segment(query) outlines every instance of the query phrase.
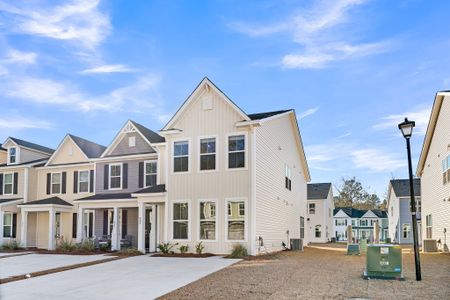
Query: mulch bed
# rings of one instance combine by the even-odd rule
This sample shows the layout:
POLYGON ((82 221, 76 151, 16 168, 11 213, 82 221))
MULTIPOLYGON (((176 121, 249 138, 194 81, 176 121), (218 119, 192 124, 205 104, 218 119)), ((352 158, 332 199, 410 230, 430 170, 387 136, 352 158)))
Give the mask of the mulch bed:
POLYGON ((157 254, 153 254, 152 257, 176 257, 195 258, 205 258, 209 257, 216 256, 216 255, 209 253, 196 254, 194 253, 169 253, 165 254, 163 253, 159 253, 157 254))
POLYGON ((119 252, 109 251, 90 251, 74 250, 70 251, 58 250, 35 249, 34 248, 33 252, 37 254, 54 254, 73 255, 91 255, 108 254, 112 254, 117 253, 119 252))

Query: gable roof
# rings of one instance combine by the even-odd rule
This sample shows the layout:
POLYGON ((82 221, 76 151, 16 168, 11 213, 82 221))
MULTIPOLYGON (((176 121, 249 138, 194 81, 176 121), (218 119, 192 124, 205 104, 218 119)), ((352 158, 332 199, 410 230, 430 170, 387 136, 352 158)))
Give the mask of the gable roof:
MULTIPOLYGON (((390 180, 390 184, 392 187, 397 198, 398 197, 409 197, 410 195, 409 179, 392 179, 394 180, 390 180)), ((415 197, 421 196, 421 183, 420 178, 414 178, 413 181, 413 186, 415 197)))
POLYGON ((106 147, 102 145, 93 142, 71 134, 67 134, 74 142, 83 152, 88 158, 96 158, 100 157, 103 152, 105 151, 106 147))
POLYGON ((333 212, 333 216, 334 216, 341 210, 349 216, 349 217, 354 218, 360 218, 364 216, 368 211, 372 211, 377 217, 382 218, 386 218, 388 217, 386 211, 381 210, 377 209, 363 210, 356 209, 351 207, 341 207, 339 208, 335 208, 333 212))
POLYGON ((431 143, 433 137, 437 122, 444 99, 446 96, 450 96, 450 91, 440 91, 442 92, 437 92, 434 101, 430 116, 430 119, 427 128, 422 148, 417 167, 416 172, 416 176, 420 177, 423 171, 428 154, 431 143))
POLYGON ((8 151, 0 146, 0 151, 6 151, 4 152, 8 151))
POLYGON ((388 218, 387 212, 383 210, 375 209, 371 209, 371 210, 374 214, 380 218, 388 218))
POLYGON ((248 114, 248 117, 252 120, 259 120, 281 114, 288 112, 293 110, 291 109, 287 109, 289 110, 281 110, 269 112, 265 112, 259 113, 248 114))
POLYGON ((14 168, 18 166, 23 166, 32 165, 35 167, 41 166, 41 164, 36 164, 38 163, 42 163, 43 166, 46 162, 47 162, 48 158, 40 158, 42 159, 38 159, 31 161, 29 161, 21 163, 11 165, 5 164, 7 163, 1 164, 0 163, 0 167, 7 167, 14 168), (33 165, 34 164, 35 164, 37 165, 33 165))
POLYGON ((73 206, 73 205, 69 203, 58 197, 54 196, 49 198, 33 201, 20 204, 20 206, 33 205, 58 205, 69 206, 73 206))
POLYGON ((329 193, 331 188, 331 183, 311 183, 307 185, 307 199, 310 200, 323 199, 327 199, 329 193))
POLYGON ((21 146, 31 149, 35 150, 49 154, 54 154, 52 153, 56 150, 47 147, 30 142, 26 141, 16 138, 12 137, 8 137, 7 141, 9 139, 18 145, 21 146))
POLYGON ((157 185, 149 187, 139 190, 138 191, 133 193, 134 194, 139 194, 156 193, 162 193, 166 192, 165 185, 166 184, 160 184, 158 185, 157 185))

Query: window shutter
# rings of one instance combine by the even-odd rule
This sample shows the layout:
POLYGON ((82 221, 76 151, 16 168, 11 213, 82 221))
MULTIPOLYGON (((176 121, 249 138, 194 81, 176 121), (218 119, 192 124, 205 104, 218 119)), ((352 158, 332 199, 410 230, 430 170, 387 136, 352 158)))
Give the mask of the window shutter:
POLYGON ((47 182, 46 191, 47 195, 49 195, 51 190, 51 173, 47 173, 47 182))
POLYGON ((93 220, 94 214, 92 213, 87 214, 89 215, 89 234, 88 232, 89 238, 93 237, 93 220))
POLYGON ((109 178, 109 165, 107 164, 105 165, 104 166, 104 189, 107 190, 108 190, 109 186, 108 184, 109 178))
POLYGON ((127 210, 122 210, 122 238, 126 238, 125 237, 127 234, 127 210))
POLYGON ((16 238, 17 224, 17 214, 15 213, 13 214, 12 215, 12 238, 16 238))
POLYGON ((104 210, 103 213, 103 235, 105 235, 105 237, 108 233, 108 225, 109 227, 108 220, 108 210, 104 210))
POLYGON ((78 171, 74 171, 73 182, 73 190, 74 194, 78 193, 78 171))
POLYGON ((128 187, 128 163, 123 163, 123 183, 122 185, 123 189, 127 189, 128 187))
POLYGON ((13 179, 14 182, 13 187, 13 194, 17 195, 18 193, 18 172, 14 172, 13 179))
POLYGON ((139 162, 139 188, 143 188, 144 184, 144 162, 139 162))
MULTIPOLYGON (((3 193, 3 175, 1 172, 0 177, 0 195, 4 194, 3 193)), ((2 234, 1 232, 0 234, 2 234)))
POLYGON ((66 193, 66 180, 67 172, 62 172, 62 185, 61 189, 63 195, 64 194, 66 193))
POLYGON ((77 236, 77 213, 73 213, 72 228, 72 238, 76 238, 77 236))
POLYGON ((90 170, 90 192, 92 193, 94 190, 94 170, 90 170))

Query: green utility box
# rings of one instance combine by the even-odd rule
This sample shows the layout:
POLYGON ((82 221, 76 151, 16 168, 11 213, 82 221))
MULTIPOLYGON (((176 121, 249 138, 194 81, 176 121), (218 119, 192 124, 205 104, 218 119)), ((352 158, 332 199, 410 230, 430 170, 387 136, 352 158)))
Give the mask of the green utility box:
POLYGON ((347 247, 347 255, 360 255, 360 249, 359 244, 348 244, 347 247))
POLYGON ((367 249, 367 239, 361 239, 359 243, 360 245, 360 250, 362 253, 366 253, 367 249))
POLYGON ((374 244, 372 245, 368 245, 367 249, 366 264, 366 269, 364 272, 363 277, 366 279, 372 278, 383 279, 396 279, 403 280, 402 267, 402 251, 401 247, 397 245, 385 244, 374 244))

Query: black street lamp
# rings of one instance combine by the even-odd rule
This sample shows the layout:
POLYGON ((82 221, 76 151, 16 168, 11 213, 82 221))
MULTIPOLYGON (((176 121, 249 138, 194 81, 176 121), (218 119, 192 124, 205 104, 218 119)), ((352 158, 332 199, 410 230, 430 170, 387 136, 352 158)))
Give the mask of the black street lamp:
POLYGON ((411 157, 411 152, 410 139, 412 135, 413 127, 415 127, 415 121, 410 121, 405 117, 405 121, 399 124, 398 126, 406 140, 407 146, 408 163, 409 171, 410 198, 411 211, 412 217, 413 234, 414 244, 415 263, 416 277, 416 281, 421 281, 421 273, 420 260, 418 240, 417 225, 415 196, 413 184, 413 177, 411 157))

